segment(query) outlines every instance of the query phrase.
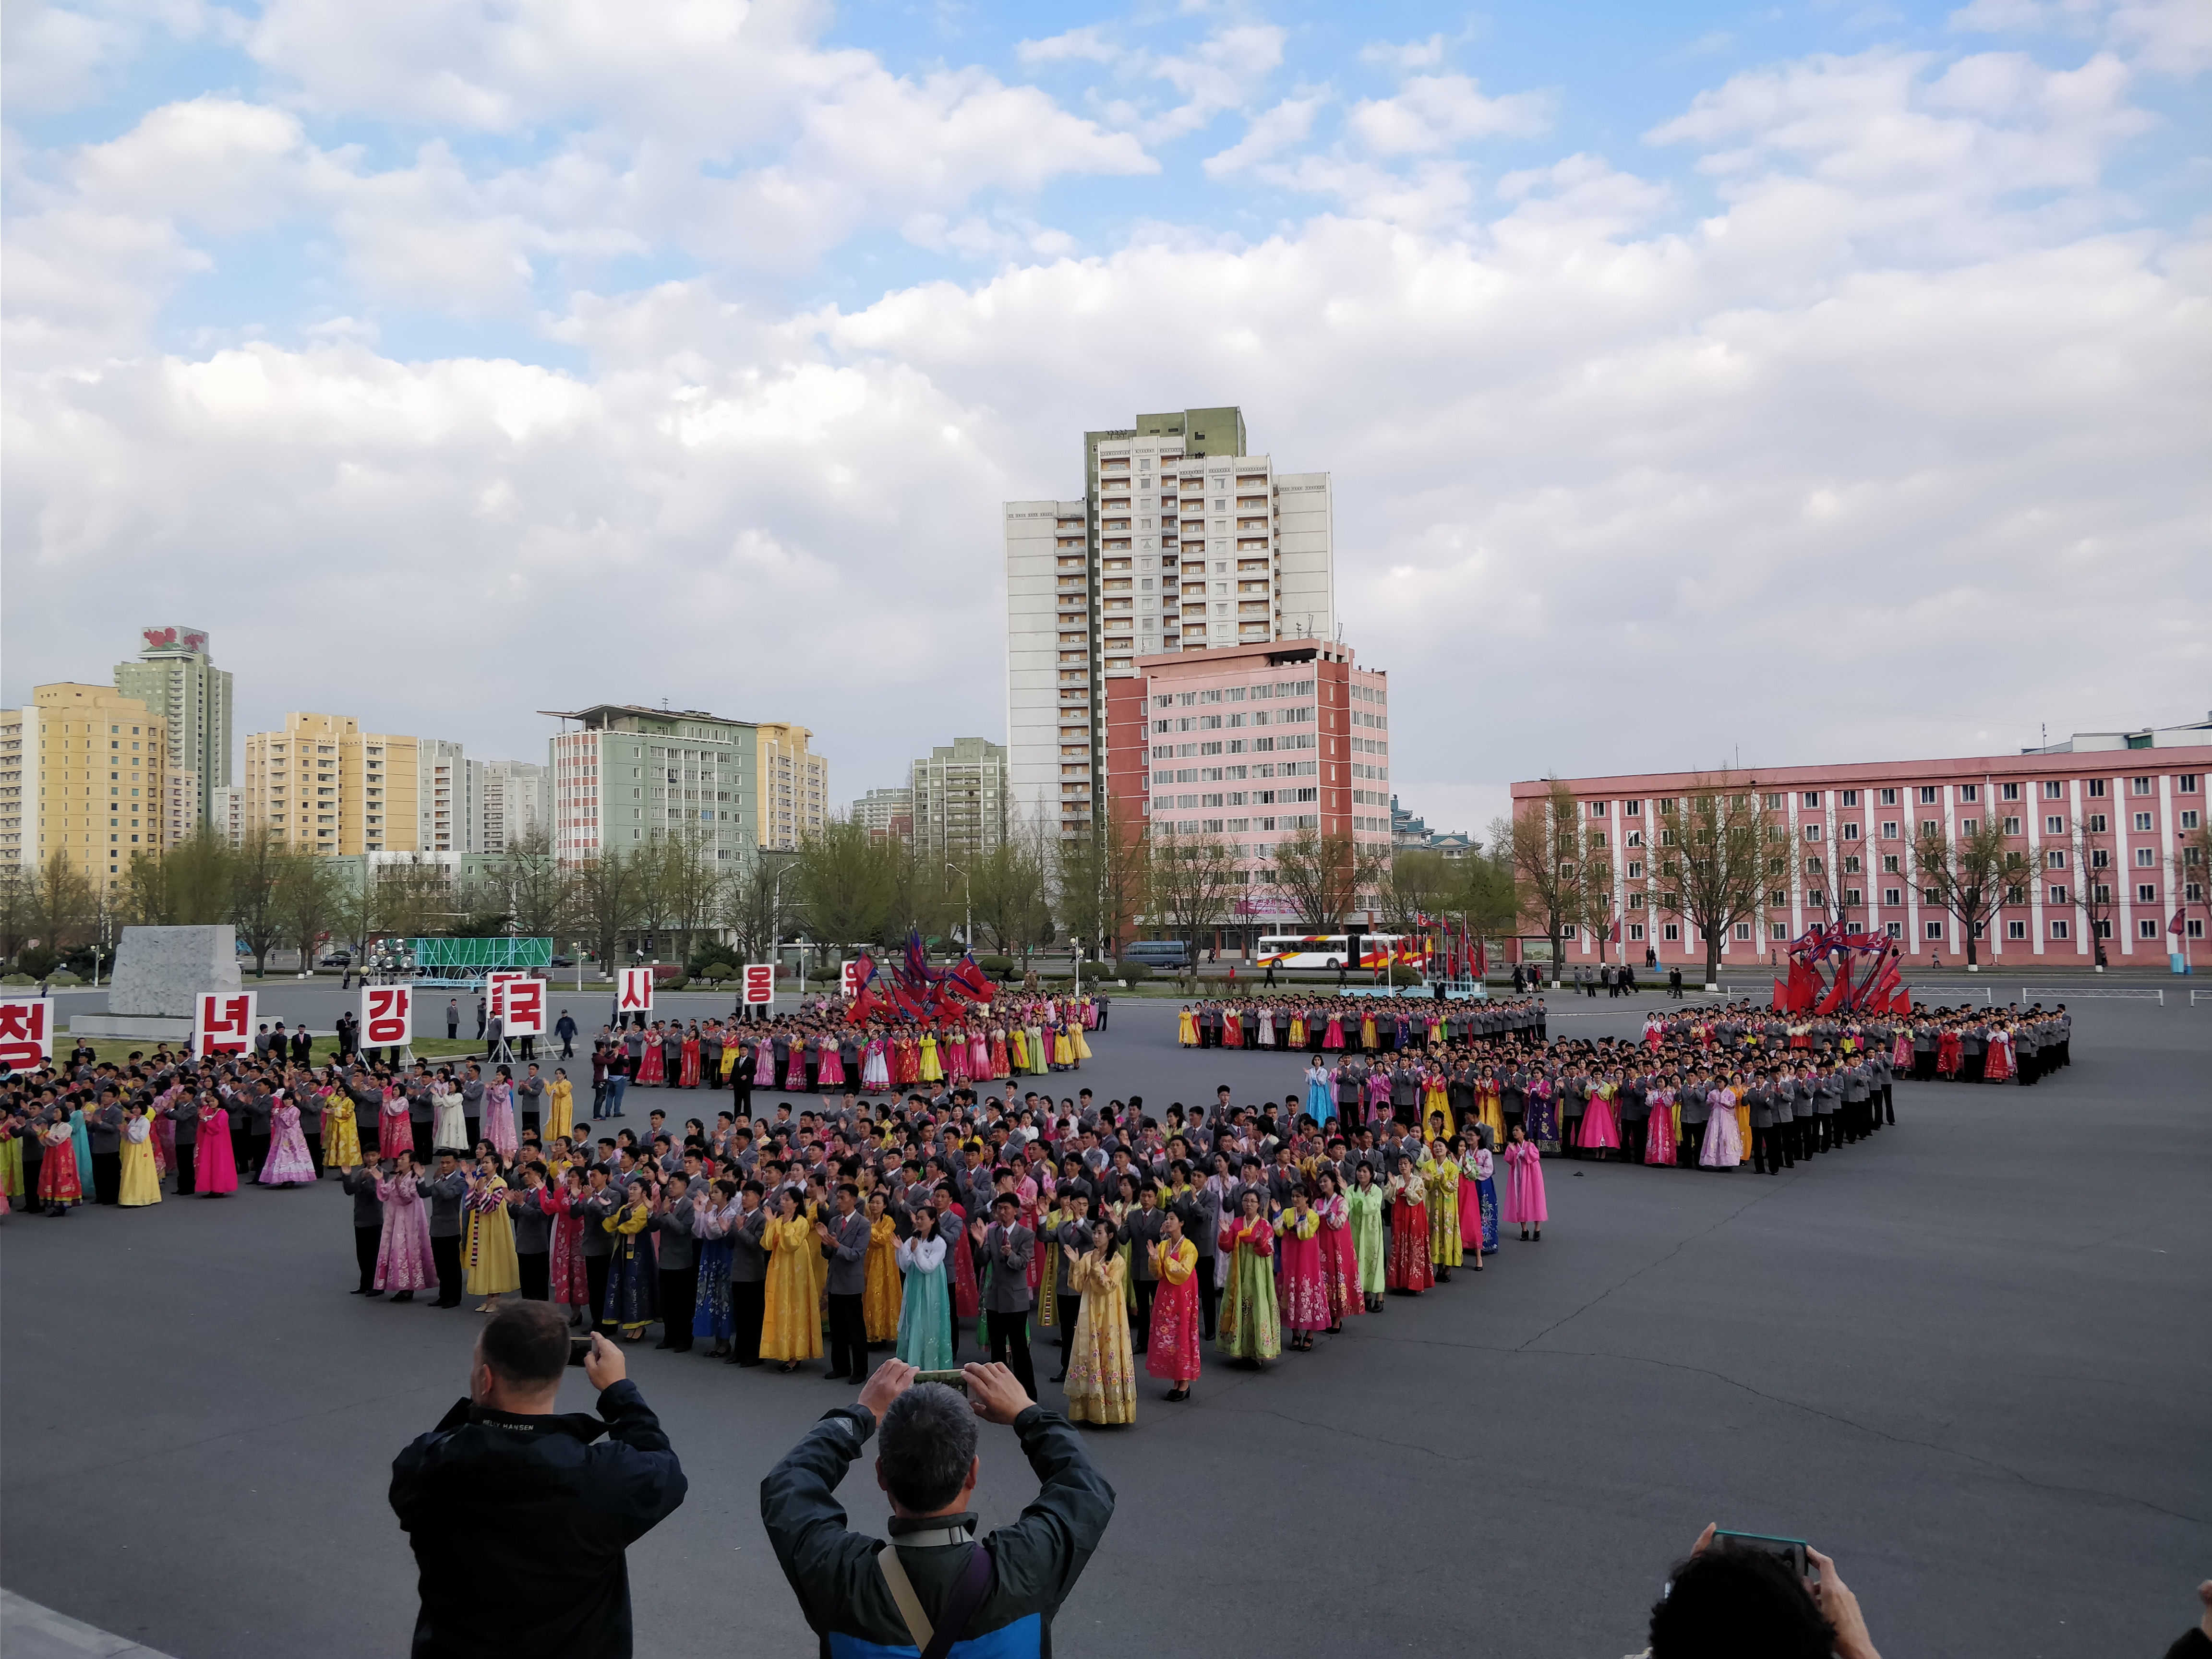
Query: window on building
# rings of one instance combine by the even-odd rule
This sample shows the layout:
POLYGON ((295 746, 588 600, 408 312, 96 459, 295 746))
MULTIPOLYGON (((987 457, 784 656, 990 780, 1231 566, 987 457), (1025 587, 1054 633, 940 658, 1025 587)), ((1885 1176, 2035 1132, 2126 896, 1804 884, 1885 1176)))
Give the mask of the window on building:
POLYGON ((1562 926, 1559 935, 1563 940, 1571 941, 1577 939, 1577 933, 1576 926, 1571 923, 1562 926))
POLYGON ((1933 805, 1938 804, 1938 787, 1930 786, 1918 787, 1916 796, 1920 805, 1933 805))
POLYGON ((2007 802, 2016 802, 2021 799, 2021 787, 2018 782, 2008 782, 2000 785, 2001 799, 2007 802))
POLYGON ((1900 908, 1903 902, 1901 889, 1893 887, 1883 889, 1883 905, 1887 908, 1900 908))
POLYGON ((2087 780, 2084 787, 2085 794, 2091 799, 2106 799, 2108 792, 2108 781, 2103 778, 2087 780))
POLYGON ((1822 793, 1819 791, 1802 791, 1801 794, 1801 806, 1805 809, 1819 809, 1822 803, 1822 793))
POLYGON ((2025 940, 2027 934, 2027 924, 2024 921, 2012 920, 2006 922, 2006 936, 2008 940, 2025 940))
POLYGON ((2140 847, 2135 849, 2134 860, 2136 866, 2140 868, 2154 867, 2155 861, 2155 849, 2148 847, 2140 847))
POLYGON ((2178 775, 2176 781, 2176 793, 2182 794, 2194 794, 2199 793, 2201 788, 2201 775, 2192 774, 2182 774, 2178 775))
POLYGON ((1680 928, 1678 923, 1668 922, 1662 925, 1662 941, 1671 943, 1679 943, 1680 937, 1680 928))
POLYGON ((2155 903, 2158 896, 2154 884, 2139 884, 2135 888, 2136 903, 2147 905, 2155 903))
POLYGON ((2070 922, 2062 919, 2052 919, 2049 924, 2049 933, 2051 940, 2064 941, 2070 938, 2070 922))
POLYGON ((2160 925, 2156 918, 2147 918, 2137 921, 2137 939, 2147 941, 2154 941, 2160 937, 2160 925))
POLYGON ((1929 940, 1935 941, 1942 939, 1944 936, 1944 925, 1941 921, 1930 920, 1923 923, 1923 937, 1929 940))
POLYGON ((1899 838, 1899 825, 1897 821, 1883 821, 1880 827, 1881 840, 1894 840, 1899 838))

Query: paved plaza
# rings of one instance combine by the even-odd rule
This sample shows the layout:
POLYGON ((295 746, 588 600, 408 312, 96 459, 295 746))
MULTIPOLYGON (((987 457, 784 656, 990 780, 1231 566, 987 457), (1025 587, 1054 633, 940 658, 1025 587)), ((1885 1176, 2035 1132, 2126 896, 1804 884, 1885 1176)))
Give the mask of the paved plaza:
MULTIPOLYGON (((1837 1558, 1886 1654, 2154 1655, 2196 1618, 2192 1588, 2212 1562, 2212 1009, 2079 1002, 2073 1066, 2033 1088, 1899 1084, 1895 1130, 1777 1177, 1548 1162, 1551 1218, 1540 1245, 1507 1240, 1492 1264, 1253 1374, 1210 1368, 1180 1407, 1141 1376, 1139 1423, 1085 1437, 1121 1498, 1114 1524, 1056 1626, 1062 1656, 1429 1651, 1605 1659, 1638 1650, 1665 1568, 1705 1523, 1804 1537, 1837 1558)), ((52 1221, 18 1214, 0 1226, 0 1577, 7 1589, 179 1659, 402 1655, 414 1611, 413 1564, 384 1497, 392 1455, 462 1392, 472 1315, 356 1298, 349 1204, 331 1184, 52 1221)), ((847 1386, 634 1350, 631 1370, 684 1459, 690 1497, 630 1557, 640 1654, 693 1656, 812 1652, 757 1518, 759 1477, 847 1386)), ((1159 1109, 1229 1083, 1241 1103, 1297 1087, 1298 1057, 1176 1050, 1172 1004, 1121 1002, 1078 1083, 1159 1109)), ((985 1431, 985 1525, 1007 1522, 1035 1489, 1006 1433, 985 1431)), ((1556 998, 1553 1035, 1631 1034, 1653 998, 1628 1005, 1556 998)), ((864 1471, 847 1488, 856 1524, 878 1525, 883 1498, 864 1471)), ((715 1097, 675 1093, 672 1115, 712 1115, 715 1097)), ((634 1124, 659 1097, 633 1091, 634 1124)), ((579 1376, 562 1406, 590 1406, 579 1376)))

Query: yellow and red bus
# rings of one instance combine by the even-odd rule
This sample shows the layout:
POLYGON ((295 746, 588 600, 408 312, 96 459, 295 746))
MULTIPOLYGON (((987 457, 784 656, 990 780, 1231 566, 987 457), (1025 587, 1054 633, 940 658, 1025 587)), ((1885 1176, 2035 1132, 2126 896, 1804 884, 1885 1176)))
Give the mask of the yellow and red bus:
POLYGON ((1360 934, 1358 960, 1352 960, 1351 936, 1340 933, 1261 935, 1257 943, 1257 964, 1285 969, 1370 970, 1395 966, 1425 966, 1427 957, 1425 941, 1416 936, 1370 933, 1360 934))

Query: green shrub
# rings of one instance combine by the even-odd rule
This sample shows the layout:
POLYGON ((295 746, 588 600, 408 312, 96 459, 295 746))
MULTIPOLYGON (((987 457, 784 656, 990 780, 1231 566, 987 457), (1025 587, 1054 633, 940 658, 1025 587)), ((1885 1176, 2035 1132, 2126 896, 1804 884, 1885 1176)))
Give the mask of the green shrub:
POLYGON ((1112 976, 1127 981, 1131 984, 1144 982, 1153 975, 1151 965, 1141 962, 1121 961, 1113 964, 1112 976))
POLYGON ((49 984, 60 986, 75 985, 83 982, 79 976, 66 969, 57 969, 45 977, 49 984))
POLYGON ((978 967, 986 974, 996 979, 1001 979, 1017 973, 1017 965, 1013 958, 1000 955, 978 956, 975 959, 978 967))
POLYGON ((724 983, 738 976, 738 970, 726 962, 717 961, 707 963, 700 976, 715 984, 724 983))
POLYGON ((13 987, 31 986, 37 982, 30 975, 20 972, 12 972, 3 976, 0 976, 0 984, 13 987))
POLYGON ((59 965, 60 958, 57 952, 46 945, 31 945, 19 953, 15 963, 19 971, 33 981, 44 979, 59 965))

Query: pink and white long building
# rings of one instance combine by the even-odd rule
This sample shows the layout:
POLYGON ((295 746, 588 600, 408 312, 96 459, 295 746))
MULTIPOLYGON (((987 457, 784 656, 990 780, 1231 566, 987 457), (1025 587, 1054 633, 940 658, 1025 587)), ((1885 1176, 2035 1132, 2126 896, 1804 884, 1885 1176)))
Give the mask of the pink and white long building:
MULTIPOLYGON (((1722 779, 1758 793, 1785 869, 1772 878, 1760 918, 1737 923, 1722 945, 1723 961, 1747 973, 1765 968, 1812 923, 1837 915, 1900 940, 1909 962, 1963 963, 1966 944, 1960 921, 1915 884, 1911 845, 1929 823, 1954 838, 1995 817, 2023 857, 2016 897, 1984 929, 1976 953, 1987 963, 2092 965, 2101 932, 2109 963, 2160 968, 2177 952, 2193 966, 2212 964, 2211 916, 2201 837, 2212 764, 2212 716, 2203 723, 2129 732, 2084 733, 2052 748, 2004 756, 1699 773, 1682 772, 1560 780, 1574 795, 1590 854, 1610 860, 1615 885, 1614 927, 1570 928, 1561 945, 1566 963, 1644 960, 1647 945, 1662 965, 1703 963, 1705 944, 1690 922, 1652 908, 1646 871, 1662 848, 1667 805, 1722 779), (2095 906, 2083 902, 2093 887, 2104 889, 2095 906)), ((1511 786, 1515 815, 1540 811, 1554 781, 1532 779, 1511 786)))

